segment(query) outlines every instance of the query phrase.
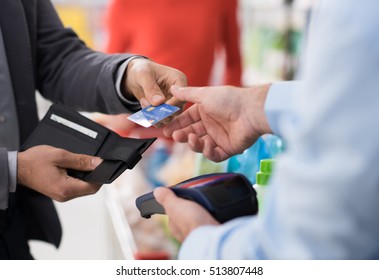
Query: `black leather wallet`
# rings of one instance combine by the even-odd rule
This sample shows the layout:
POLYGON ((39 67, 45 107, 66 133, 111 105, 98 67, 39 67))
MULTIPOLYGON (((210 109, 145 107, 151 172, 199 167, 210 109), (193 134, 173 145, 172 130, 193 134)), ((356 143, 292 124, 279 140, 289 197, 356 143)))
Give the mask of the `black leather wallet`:
POLYGON ((103 161, 97 168, 90 172, 72 170, 68 170, 68 175, 78 178, 85 181, 99 183, 103 184, 112 182, 127 169, 132 169, 140 160, 143 154, 157 138, 139 139, 125 138, 89 119, 77 112, 62 105, 53 104, 30 136, 22 145, 20 149, 22 151, 37 145, 48 145, 67 150, 71 152, 101 157, 103 161))

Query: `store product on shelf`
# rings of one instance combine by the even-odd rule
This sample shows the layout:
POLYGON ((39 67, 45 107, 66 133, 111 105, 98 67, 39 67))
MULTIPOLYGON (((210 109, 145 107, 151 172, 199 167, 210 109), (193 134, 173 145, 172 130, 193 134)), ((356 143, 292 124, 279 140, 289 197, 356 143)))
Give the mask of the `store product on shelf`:
MULTIPOLYGON (((126 223, 129 227, 131 236, 128 238, 132 244, 126 244, 132 246, 135 259, 175 259, 178 250, 178 246, 166 233, 161 217, 155 217, 149 221, 142 219, 134 202, 137 197, 148 191, 151 191, 151 187, 146 177, 143 167, 144 161, 141 165, 130 172, 125 173, 116 181, 113 187, 117 188, 118 198, 122 205, 123 213, 126 223)), ((125 229, 119 229, 115 228, 114 230, 125 231, 125 229)))
POLYGON ((193 174, 195 166, 195 160, 196 154, 189 148, 187 144, 183 143, 172 143, 172 151, 168 159, 165 163, 160 169, 158 175, 159 180, 163 183, 162 186, 171 186, 190 178, 193 177, 193 174))
POLYGON ((146 177, 148 181, 153 188, 165 185, 163 181, 160 177, 160 173, 162 168, 170 157, 170 153, 171 153, 169 145, 172 145, 172 142, 168 142, 162 139, 158 139, 152 150, 150 155, 146 163, 145 171, 146 177))
POLYGON ((261 160, 264 159, 274 158, 284 150, 283 140, 277 136, 271 134, 267 134, 258 138, 258 139, 252 146, 247 149, 241 154, 235 155, 228 159, 226 166, 226 171, 229 172, 241 173, 245 175, 253 185, 256 181, 256 174, 259 170, 259 165, 261 160))
POLYGON ((264 206, 263 201, 264 203, 264 198, 268 183, 271 176, 275 161, 274 159, 265 159, 260 161, 260 168, 258 172, 256 174, 256 182, 253 186, 257 193, 257 196, 259 213, 262 213, 264 206))
POLYGON ((275 158, 285 150, 285 145, 284 140, 277 136, 270 134, 266 134, 262 136, 262 138, 264 141, 266 149, 268 152, 270 158, 275 158))
POLYGON ((196 153, 195 158, 194 171, 193 176, 203 175, 207 174, 220 172, 224 172, 225 170, 226 161, 220 162, 215 162, 208 159, 204 157, 205 156, 201 153, 196 153))

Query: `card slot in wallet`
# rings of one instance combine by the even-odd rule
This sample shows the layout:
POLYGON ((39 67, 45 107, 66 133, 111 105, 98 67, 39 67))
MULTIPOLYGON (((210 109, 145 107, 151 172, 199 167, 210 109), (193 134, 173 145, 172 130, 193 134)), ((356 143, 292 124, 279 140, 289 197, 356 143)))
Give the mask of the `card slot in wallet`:
MULTIPOLYGON (((46 137, 43 141, 45 145, 56 146, 74 153, 95 154, 98 152, 102 144, 102 141, 93 139, 89 137, 60 124, 47 120, 45 123, 41 123, 38 133, 46 135, 46 137), (66 139, 66 141, 61 141, 61 139, 66 139)), ((42 142, 39 143, 42 144, 42 142)))
POLYGON ((21 148, 23 150, 38 145, 48 145, 64 149, 74 153, 96 154, 100 148, 109 131, 105 128, 101 129, 101 127, 95 131, 89 128, 94 122, 86 118, 80 114, 74 111, 69 111, 61 105, 52 105, 51 107, 29 138, 23 144, 21 148))
POLYGON ((88 172, 73 170, 68 170, 69 175, 85 181, 99 183, 103 184, 112 182, 127 169, 132 169, 140 160, 143 154, 157 138, 140 139, 128 138, 122 137, 110 130, 78 113, 63 106, 54 104, 50 108, 44 117, 30 136, 21 147, 20 151, 39 145, 48 145, 67 150, 71 152, 91 155, 100 157, 104 160, 95 170, 88 172))

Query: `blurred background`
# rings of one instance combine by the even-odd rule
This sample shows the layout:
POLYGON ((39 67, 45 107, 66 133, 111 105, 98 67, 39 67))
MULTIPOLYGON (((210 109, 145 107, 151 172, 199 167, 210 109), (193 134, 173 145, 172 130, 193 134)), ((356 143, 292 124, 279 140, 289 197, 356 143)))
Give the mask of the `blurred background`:
MULTIPOLYGON (((189 84, 194 86, 223 85, 247 86, 268 81, 290 80, 295 78, 301 48, 305 38, 311 8, 315 1, 308 0, 99 0, 53 0, 54 4, 65 26, 72 28, 88 46, 96 50, 111 53, 129 52, 144 55, 155 61, 182 70, 188 77, 189 84)), ((154 216, 148 220, 141 219, 135 205, 135 198, 161 185, 172 185, 196 175, 224 171, 244 173, 254 185, 260 159, 275 158, 284 150, 283 140, 272 135, 264 135, 250 148, 240 155, 235 156, 224 162, 215 164, 192 152, 185 145, 177 144, 162 136, 160 129, 142 129, 128 122, 125 115, 110 117, 96 113, 87 115, 125 137, 150 137, 157 134, 158 139, 145 155, 142 161, 132 170, 128 170, 111 185, 106 185, 95 195, 63 203, 56 203, 63 227, 63 240, 58 250, 42 242, 31 241, 30 245, 35 259, 175 259, 179 244, 168 234, 166 216, 154 216)), ((38 95, 39 113, 42 118, 50 104, 38 95)))

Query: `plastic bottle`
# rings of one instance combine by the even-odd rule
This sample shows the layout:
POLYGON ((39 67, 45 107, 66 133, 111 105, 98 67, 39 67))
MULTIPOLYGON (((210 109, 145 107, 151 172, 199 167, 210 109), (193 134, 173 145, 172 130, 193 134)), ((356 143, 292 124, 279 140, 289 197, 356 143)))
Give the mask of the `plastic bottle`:
POLYGON ((169 158, 170 154, 168 146, 168 144, 163 140, 157 139, 159 140, 155 143, 154 148, 151 152, 150 156, 147 158, 146 169, 146 177, 152 188, 165 185, 163 181, 159 178, 159 174, 160 170, 169 158))
POLYGON ((252 184, 254 184, 256 179, 256 173, 259 169, 259 164, 260 160, 265 158, 269 158, 269 155, 265 145, 262 137, 259 137, 257 141, 253 145, 247 149, 241 154, 235 155, 228 159, 226 167, 226 171, 228 172, 241 173, 245 175, 252 184))
POLYGON ((256 174, 256 182, 253 186, 257 193, 257 196, 259 213, 263 213, 262 212, 264 208, 264 204, 263 204, 265 192, 266 192, 268 183, 275 163, 275 159, 265 159, 260 161, 260 168, 258 172, 256 174))
POLYGON ((253 185, 256 183, 256 174, 259 170, 260 162, 262 159, 266 159, 275 158, 276 156, 284 151, 284 145, 282 140, 280 137, 270 134, 265 134, 257 139, 255 143, 241 154, 233 156, 227 160, 226 167, 227 172, 241 173, 245 175, 253 185))
POLYGON ((266 134, 260 137, 263 139, 265 146, 266 149, 269 156, 269 158, 275 158, 275 157, 283 152, 285 148, 284 141, 279 137, 275 135, 271 134, 266 134))

